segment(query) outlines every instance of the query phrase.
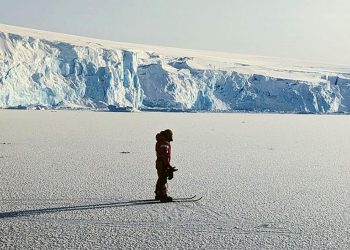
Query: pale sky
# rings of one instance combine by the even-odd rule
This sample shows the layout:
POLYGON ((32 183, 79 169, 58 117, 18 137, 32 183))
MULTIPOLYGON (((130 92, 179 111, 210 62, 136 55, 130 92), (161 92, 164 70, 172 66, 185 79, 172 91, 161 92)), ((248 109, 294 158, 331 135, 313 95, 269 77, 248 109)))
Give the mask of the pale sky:
POLYGON ((116 41, 183 48, 229 52, 243 54, 290 58, 350 65, 350 0, 0 0, 0 23, 31 28, 97 38, 116 41))

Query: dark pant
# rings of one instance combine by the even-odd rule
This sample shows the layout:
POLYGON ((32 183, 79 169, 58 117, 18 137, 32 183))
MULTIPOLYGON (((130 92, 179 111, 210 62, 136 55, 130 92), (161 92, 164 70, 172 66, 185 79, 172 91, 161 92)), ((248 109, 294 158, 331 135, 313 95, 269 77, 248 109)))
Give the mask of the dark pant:
POLYGON ((157 196, 167 196, 167 190, 166 186, 167 182, 167 172, 165 168, 160 164, 156 164, 157 170, 158 179, 156 184, 156 188, 155 192, 157 196))

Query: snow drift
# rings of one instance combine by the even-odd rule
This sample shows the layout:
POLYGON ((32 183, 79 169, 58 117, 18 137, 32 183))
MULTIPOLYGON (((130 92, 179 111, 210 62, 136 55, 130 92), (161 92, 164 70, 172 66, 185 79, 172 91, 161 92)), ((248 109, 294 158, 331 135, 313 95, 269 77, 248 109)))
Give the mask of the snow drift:
POLYGON ((350 66, 330 65, 272 58, 257 57, 204 51, 200 51, 120 43, 22 28, 5 25, 0 25, 0 108, 16 107, 81 108, 104 109, 108 107, 125 108, 140 110, 251 111, 262 112, 323 113, 350 112, 350 66))

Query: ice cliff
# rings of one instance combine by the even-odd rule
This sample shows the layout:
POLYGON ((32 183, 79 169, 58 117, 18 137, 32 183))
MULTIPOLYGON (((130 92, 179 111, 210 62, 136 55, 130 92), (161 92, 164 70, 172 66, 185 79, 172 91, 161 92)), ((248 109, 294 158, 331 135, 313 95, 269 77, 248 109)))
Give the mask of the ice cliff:
POLYGON ((221 53, 157 47, 112 42, 21 28, 0 24, 0 107, 4 108, 21 106, 30 107, 41 106, 51 108, 80 108, 103 109, 110 105, 120 108, 129 108, 143 110, 248 111, 267 112, 319 113, 350 112, 350 67, 308 63, 282 59, 245 56, 221 53))

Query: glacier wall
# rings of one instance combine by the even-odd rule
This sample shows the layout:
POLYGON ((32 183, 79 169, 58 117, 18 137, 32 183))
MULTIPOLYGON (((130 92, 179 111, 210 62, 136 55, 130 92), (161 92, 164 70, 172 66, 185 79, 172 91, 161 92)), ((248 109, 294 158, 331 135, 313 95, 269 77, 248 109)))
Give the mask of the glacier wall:
POLYGON ((50 40, 15 34, 0 31, 0 107, 31 106, 45 106, 49 108, 66 107, 82 107, 94 109, 105 108, 109 105, 145 110, 149 109, 217 111, 296 112, 319 113, 350 112, 350 74, 344 73, 324 73, 316 83, 303 80, 273 77, 268 74, 258 73, 243 73, 233 69, 196 67, 192 57, 170 56, 162 56, 156 53, 143 53, 133 50, 109 48, 82 43, 77 45, 69 42, 50 40))
POLYGON ((189 65, 191 58, 181 57, 174 58, 166 63, 162 61, 157 64, 139 65, 138 73, 144 94, 143 104, 149 107, 163 107, 181 109, 216 111, 251 111, 262 112, 319 113, 350 112, 350 75, 332 76, 324 75, 317 84, 301 80, 282 79, 260 74, 246 74, 233 71, 194 68, 189 65))
POLYGON ((115 50, 109 50, 101 48, 93 48, 86 46, 78 46, 58 41, 50 41, 0 32, 0 107, 40 105, 49 107, 64 106, 84 106, 93 108, 104 107, 108 105, 139 107, 142 102, 142 91, 137 74, 137 55, 131 51, 115 50))

